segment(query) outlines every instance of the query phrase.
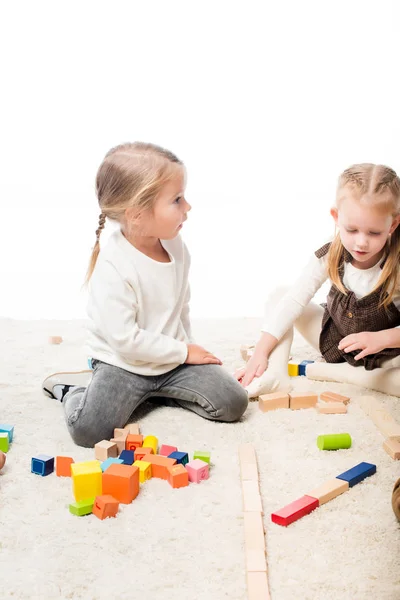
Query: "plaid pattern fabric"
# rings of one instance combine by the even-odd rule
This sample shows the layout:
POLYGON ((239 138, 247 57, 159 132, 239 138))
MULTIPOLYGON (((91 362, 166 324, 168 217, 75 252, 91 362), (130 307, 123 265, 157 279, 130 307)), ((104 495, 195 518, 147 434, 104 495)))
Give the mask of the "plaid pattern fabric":
MULTIPOLYGON (((369 355, 357 361, 354 357, 361 351, 346 353, 338 349, 339 341, 348 335, 365 331, 378 331, 395 327, 400 325, 400 313, 392 302, 388 307, 379 307, 381 288, 362 298, 357 299, 354 293, 348 290, 346 295, 332 285, 328 296, 322 323, 322 328, 320 336, 320 351, 328 363, 347 362, 354 366, 364 366, 366 370, 371 370, 380 366, 382 361, 400 355, 400 348, 387 348, 376 354, 369 355)), ((314 254, 319 258, 327 254, 330 244, 326 244, 314 254)), ((350 255, 346 252, 343 258, 343 263, 348 261, 350 255)), ((341 280, 344 275, 341 269, 341 280)))

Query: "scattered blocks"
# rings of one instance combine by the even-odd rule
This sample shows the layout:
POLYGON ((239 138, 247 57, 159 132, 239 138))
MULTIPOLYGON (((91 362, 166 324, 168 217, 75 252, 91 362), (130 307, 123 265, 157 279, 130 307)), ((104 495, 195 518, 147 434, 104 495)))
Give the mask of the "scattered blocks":
POLYGON ((75 462, 74 461, 73 458, 64 456, 57 456, 56 459, 56 475, 58 476, 67 477, 71 477, 71 464, 75 462))
POLYGON ((149 454, 153 454, 153 450, 152 448, 144 447, 139 447, 141 448, 137 448, 134 453, 135 459, 135 461, 139 461, 142 460, 145 455, 149 454))
POLYGON ((93 508, 95 499, 94 498, 88 499, 69 504, 69 511, 73 514, 77 516, 84 516, 92 513, 93 508))
POLYGON ((189 482, 189 474, 187 470, 182 463, 171 466, 168 470, 168 481, 170 485, 174 488, 179 488, 188 486, 189 482))
POLYGON ((49 456, 44 454, 41 454, 31 458, 31 472, 38 475, 42 476, 46 476, 50 474, 54 471, 54 457, 49 456))
POLYGON ((319 505, 319 499, 306 495, 301 498, 291 503, 275 513, 271 515, 272 522, 283 526, 287 526, 297 520, 315 510, 319 505))
POLYGON ((152 435, 151 435, 144 437, 142 444, 143 447, 152 448, 154 454, 157 454, 158 444, 158 438, 152 435))
POLYGON ((341 402, 345 404, 347 404, 350 402, 350 398, 333 392, 328 391, 320 394, 321 401, 322 400, 326 402, 341 402))
POLYGON ((160 455, 168 457, 170 453, 177 451, 177 447, 173 446, 166 445, 162 445, 159 453, 160 455))
POLYGON ((316 361, 310 360, 304 360, 299 364, 298 375, 301 376, 306 376, 306 368, 308 364, 311 364, 315 362, 316 361))
POLYGON ((200 459, 196 459, 191 461, 186 464, 186 468, 188 471, 189 481, 193 482, 198 483, 209 478, 209 465, 200 459))
POLYGON ((137 496, 139 492, 139 469, 133 465, 113 464, 103 473, 103 494, 111 495, 117 500, 122 503, 127 504, 131 503, 137 496))
POLYGON ((122 462, 124 464, 131 465, 134 463, 135 459, 135 455, 134 451, 130 450, 123 450, 119 456, 119 458, 122 462))
POLYGON ((316 405, 318 398, 318 394, 302 393, 290 393, 290 407, 292 410, 296 410, 300 409, 313 407, 316 405))
POLYGON ((316 408, 318 413, 325 414, 343 414, 347 413, 347 408, 345 403, 339 402, 335 402, 330 402, 317 403, 316 408))
POLYGON ((345 481, 336 478, 326 482, 318 487, 307 493, 307 496, 315 498, 319 501, 320 506, 331 500, 335 498, 344 492, 349 490, 349 483, 345 481))
POLYGON ((15 427, 7 424, 0 424, 0 433, 7 433, 8 435, 9 443, 11 444, 13 440, 14 428, 15 427))
POLYGON ((118 455, 118 448, 116 443, 107 440, 103 440, 94 445, 95 453, 95 457, 97 460, 104 461, 111 457, 116 458, 118 455))
POLYGON ((352 487, 360 482, 366 478, 376 473, 376 465, 364 462, 360 463, 351 469, 341 474, 337 478, 348 482, 350 487, 352 487))
POLYGON ((63 339, 61 336, 50 336, 48 339, 48 341, 50 344, 57 345, 62 343, 63 339))
MULTIPOLYGON (((189 461, 188 454, 184 452, 180 452, 176 451, 172 453, 167 457, 170 458, 175 459, 178 464, 186 465, 189 461)), ((202 461, 205 462, 207 461, 202 461)))
POLYGON ((204 451, 195 451, 193 455, 193 459, 199 459, 210 464, 211 457, 210 452, 204 451))
POLYGON ((320 450, 330 450, 347 449, 351 447, 352 441, 351 436, 347 433, 340 434, 335 434, 321 435, 317 437, 317 445, 320 450))
POLYGON ((290 405, 289 395, 281 392, 277 392, 259 396, 259 408, 262 412, 266 412, 277 409, 284 408, 288 409, 290 405))
POLYGON ((9 437, 7 432, 1 432, 0 435, 0 450, 6 453, 8 452, 9 448, 9 437))
POLYGON ((117 458, 111 457, 102 462, 100 466, 103 473, 113 464, 123 464, 123 460, 121 458, 117 458))
POLYGON ((102 472, 100 464, 97 460, 90 461, 75 463, 71 463, 71 473, 73 485, 73 491, 75 499, 77 502, 98 496, 102 494, 102 472))
POLYGON ((92 511, 95 516, 102 520, 109 517, 115 517, 117 514, 119 506, 119 502, 114 498, 110 495, 103 495, 101 496, 97 496, 94 503, 92 511))
POLYGON ((148 462, 142 459, 142 460, 135 461, 134 465, 133 466, 137 467, 139 470, 139 477, 140 483, 144 483, 144 482, 152 477, 152 467, 151 463, 148 462))
POLYGON ((159 455, 147 454, 145 458, 146 462, 151 463, 152 467, 152 477, 167 480, 169 472, 169 468, 176 464, 176 459, 174 459, 159 455))
POLYGON ((400 443, 399 441, 387 439, 384 443, 383 446, 384 449, 393 459, 398 460, 400 459, 400 443))
POLYGON ((125 449, 135 451, 138 447, 142 447, 143 443, 143 437, 142 435, 132 434, 128 434, 125 441, 125 449))

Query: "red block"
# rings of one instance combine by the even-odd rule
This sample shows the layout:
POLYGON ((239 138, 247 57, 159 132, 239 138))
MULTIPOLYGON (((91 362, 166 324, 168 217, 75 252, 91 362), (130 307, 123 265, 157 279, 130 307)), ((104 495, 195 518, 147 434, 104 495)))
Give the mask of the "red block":
POLYGON ((293 502, 276 512, 271 514, 271 521, 282 526, 287 526, 295 521, 308 514, 318 507, 319 504, 319 500, 306 495, 293 502))

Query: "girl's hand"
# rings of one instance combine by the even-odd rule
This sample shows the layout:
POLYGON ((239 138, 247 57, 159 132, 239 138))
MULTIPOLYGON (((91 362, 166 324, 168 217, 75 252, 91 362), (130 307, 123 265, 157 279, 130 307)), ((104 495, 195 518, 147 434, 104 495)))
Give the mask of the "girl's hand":
POLYGON ((188 344, 188 353, 185 362, 187 364, 194 364, 192 365, 201 364, 215 364, 222 365, 222 361, 215 356, 207 350, 200 346, 196 344, 188 344))
POLYGON ((342 339, 337 347, 346 353, 358 350, 363 350, 355 356, 355 360, 358 360, 368 355, 377 353, 388 347, 388 341, 387 330, 381 330, 383 331, 371 332, 362 332, 355 334, 351 334, 342 339))
POLYGON ((255 377, 260 377, 264 373, 268 366, 268 358, 266 354, 261 350, 256 348, 253 354, 247 363, 245 367, 239 369, 235 372, 235 376, 237 380, 241 383, 242 387, 246 388, 251 382, 255 377))

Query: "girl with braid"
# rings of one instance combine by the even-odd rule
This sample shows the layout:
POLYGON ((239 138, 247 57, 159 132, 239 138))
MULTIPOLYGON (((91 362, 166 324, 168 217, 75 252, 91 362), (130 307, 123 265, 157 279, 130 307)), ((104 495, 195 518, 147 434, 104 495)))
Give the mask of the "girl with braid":
POLYGON ((399 280, 400 250, 400 179, 392 169, 381 165, 369 164, 357 164, 342 172, 338 182, 336 204, 330 211, 337 228, 334 240, 317 250, 290 290, 278 290, 267 303, 261 336, 247 365, 236 372, 237 378, 252 397, 274 391, 287 391, 291 388, 287 368, 294 326, 311 345, 322 354, 324 360, 307 365, 306 374, 309 379, 349 383, 395 396, 400 396, 400 284, 399 280), (313 303, 311 299, 328 278, 332 284, 324 307, 313 303))
POLYGON ((189 315, 189 253, 179 234, 191 208, 185 197, 186 175, 184 165, 174 154, 153 144, 129 143, 115 147, 107 153, 97 173, 96 188, 101 214, 87 274, 89 289, 88 311, 89 321, 88 353, 91 359, 92 371, 72 374, 60 373, 48 377, 42 385, 45 393, 63 402, 67 426, 74 441, 80 446, 93 447, 99 440, 113 438, 114 428, 121 428, 129 422, 136 409, 147 399, 166 399, 209 420, 231 422, 241 418, 248 404, 248 394, 233 377, 221 367, 221 360, 193 341, 189 315), (104 248, 100 248, 100 237, 107 218, 120 224, 104 248))

